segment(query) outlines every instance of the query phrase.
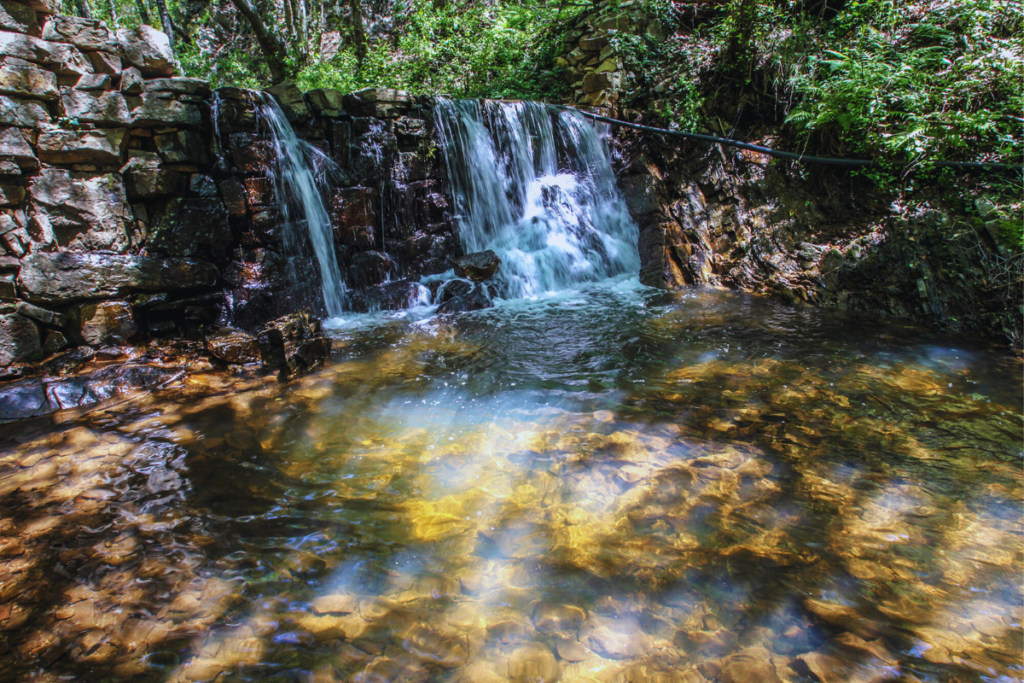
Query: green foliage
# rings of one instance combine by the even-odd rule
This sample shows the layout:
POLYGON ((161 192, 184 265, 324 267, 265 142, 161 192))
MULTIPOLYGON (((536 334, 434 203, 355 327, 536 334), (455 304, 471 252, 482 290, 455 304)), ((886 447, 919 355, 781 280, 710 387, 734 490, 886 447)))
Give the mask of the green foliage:
POLYGON ((892 0, 853 0, 848 10, 829 23, 813 45, 807 45, 805 36, 795 36, 780 52, 797 103, 786 120, 807 135, 815 134, 823 144, 857 153, 903 160, 974 159, 980 151, 987 159, 1020 160, 1024 150, 1020 134, 1024 97, 1024 56, 1019 39, 1011 38, 1021 28, 1020 3, 1008 0, 968 0, 933 5, 892 0))

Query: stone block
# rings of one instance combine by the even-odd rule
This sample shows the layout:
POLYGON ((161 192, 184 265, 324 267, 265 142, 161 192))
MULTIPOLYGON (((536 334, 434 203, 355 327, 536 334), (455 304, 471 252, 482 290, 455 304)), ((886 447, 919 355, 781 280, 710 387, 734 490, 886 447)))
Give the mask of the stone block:
POLYGON ((198 128, 202 126, 203 120, 201 108, 196 104, 182 101, 175 99, 173 93, 161 92, 144 92, 140 98, 140 103, 132 109, 132 124, 141 127, 169 127, 182 126, 192 128, 198 128))
POLYGON ((40 133, 37 146, 39 158, 45 162, 53 164, 120 164, 125 147, 126 140, 125 129, 116 128, 80 130, 49 129, 40 133))
POLYGON ((238 217, 246 216, 247 211, 247 204, 245 188, 243 184, 236 178, 229 178, 219 184, 220 193, 226 209, 230 215, 238 217))
POLYGON ((19 205, 25 200, 25 188, 21 186, 16 185, 0 184, 0 207, 6 207, 19 205))
POLYGON ((144 79, 139 70, 133 67, 129 67, 121 73, 120 91, 125 95, 136 94, 142 94, 144 87, 144 79))
POLYGON ((74 342, 94 347, 111 345, 116 346, 126 345, 139 334, 131 305, 125 301, 101 301, 103 302, 81 304, 70 311, 69 331, 74 342))
POLYGON ((269 140, 261 139, 250 133, 236 133, 229 136, 229 148, 234 165, 239 170, 245 173, 267 174, 274 160, 275 154, 273 145, 269 140))
POLYGON ((578 44, 580 49, 585 52, 599 52, 609 44, 607 36, 585 36, 580 39, 578 44))
POLYGON ((124 96, 117 92, 101 92, 85 91, 64 87, 61 91, 60 104, 64 116, 70 119, 76 119, 81 122, 108 125, 126 126, 132 122, 124 96))
POLYGON ((121 47, 123 61, 136 68, 146 77, 173 76, 175 69, 175 63, 168 36, 162 32, 144 24, 136 29, 121 29, 117 31, 117 39, 121 47))
POLYGON ((31 133, 23 128, 13 127, 0 129, 0 158, 12 160, 22 169, 37 169, 39 164, 31 145, 31 133))
POLYGON ((57 99, 59 93, 57 82, 57 76, 52 72, 30 66, 6 65, 0 66, 0 94, 7 94, 49 100, 57 99))
POLYGON ((200 257, 215 262, 226 260, 233 245, 232 235, 227 211, 219 197, 179 198, 172 198, 161 210, 156 212, 152 222, 149 249, 153 254, 181 257, 200 257))
POLYGON ((251 177, 244 180, 246 195, 249 205, 265 207, 275 205, 275 191, 273 181, 268 177, 251 177))
POLYGON ((103 21, 67 16, 53 16, 44 25, 42 36, 45 40, 69 43, 82 50, 99 51, 116 54, 120 52, 120 46, 116 36, 103 21))
POLYGON ((30 182, 28 190, 35 213, 44 215, 49 221, 59 245, 76 249, 122 251, 130 247, 125 225, 125 207, 126 197, 120 175, 114 174, 87 177, 59 168, 44 168, 30 182))
POLYGON ((74 46, 50 41, 19 33, 0 31, 0 56, 15 58, 43 65, 49 70, 61 75, 79 75, 92 72, 92 65, 88 58, 74 46))
POLYGON ((360 187, 340 188, 334 191, 329 201, 328 210, 336 237, 342 244, 362 248, 372 248, 376 243, 377 226, 379 222, 378 209, 378 194, 376 189, 360 187))
POLYGON ((161 78, 145 81, 143 87, 143 92, 163 92, 207 98, 211 93, 209 82, 203 79, 184 77, 174 77, 172 78, 161 78))
POLYGON ((136 292, 170 292, 194 289, 200 290, 213 288, 219 279, 216 267, 205 261, 177 258, 160 258, 98 253, 57 252, 32 254, 22 259, 18 283, 28 301, 38 304, 66 304, 93 299, 123 297, 136 292))
POLYGON ((149 199, 180 194, 184 191, 186 184, 186 177, 183 173, 161 167, 159 155, 149 152, 138 152, 132 151, 133 157, 121 170, 124 181, 127 197, 134 199, 149 199))
POLYGON ((312 110, 319 116, 336 117, 340 116, 344 114, 343 100, 344 94, 340 91, 332 89, 315 89, 307 92, 306 97, 312 110))
POLYGON ((60 0, 28 0, 25 4, 37 12, 37 14, 41 14, 45 15, 56 14, 60 8, 60 0))
POLYGON ((585 93, 592 93, 612 89, 620 89, 622 81, 621 75, 617 73, 598 72, 589 72, 584 76, 583 85, 585 93))
POLYGON ((18 99, 0 95, 0 125, 7 126, 15 126, 25 128, 37 128, 50 122, 50 117, 47 108, 37 101, 18 99))
POLYGON ((80 77, 74 87, 75 90, 92 91, 108 91, 113 89, 111 80, 109 75, 105 74, 85 74, 80 77))
POLYGON ((16 313, 0 315, 0 366, 7 366, 15 362, 30 362, 42 357, 42 347, 38 328, 31 320, 16 313))
POLYGON ((383 118, 394 118, 408 113, 412 104, 412 98, 406 91, 388 88, 368 88, 347 95, 343 98, 344 106, 353 116, 383 118))
POLYGON ((155 135, 153 139, 160 156, 165 163, 181 163, 203 165, 211 163, 212 157, 202 137, 197 133, 187 130, 179 130, 175 132, 155 135))
POLYGON ((40 29, 37 19, 36 11, 26 4, 13 0, 0 0, 0 30, 26 34, 34 36, 40 35, 40 29))
POLYGON ((16 279, 16 273, 0 273, 0 301, 10 301, 15 299, 17 295, 15 283, 16 279))
POLYGON ((121 59, 120 55, 101 51, 86 51, 85 54, 92 66, 94 73, 112 75, 120 74, 122 70, 121 59))
POLYGON ((305 101, 301 92, 294 83, 284 83, 264 90, 275 98, 290 124, 303 123, 311 119, 311 112, 305 101))

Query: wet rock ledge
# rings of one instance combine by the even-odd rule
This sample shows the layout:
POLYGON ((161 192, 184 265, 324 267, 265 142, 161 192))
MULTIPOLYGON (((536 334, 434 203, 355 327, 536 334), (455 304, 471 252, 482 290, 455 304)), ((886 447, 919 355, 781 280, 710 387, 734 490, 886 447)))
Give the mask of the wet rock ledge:
POLYGON ((396 90, 373 89, 347 95, 327 89, 302 94, 291 84, 262 93, 230 87, 213 92, 206 81, 178 76, 166 35, 150 27, 112 32, 103 22, 55 15, 48 0, 8 1, 0 31, 0 370, 6 380, 27 373, 19 368, 71 350, 144 345, 154 340, 195 343, 212 362, 268 360, 268 367, 294 372, 317 362, 329 345, 317 331, 317 342, 268 332, 270 322, 304 309, 314 318, 323 316, 314 263, 284 248, 286 222, 272 180, 277 149, 260 109, 275 97, 298 136, 311 146, 318 171, 330 174, 328 206, 335 232, 337 256, 357 309, 401 308, 416 300, 419 276, 447 271, 462 254, 445 197, 443 162, 433 141, 429 101, 396 90), (221 351, 226 341, 244 339, 243 351, 221 351))

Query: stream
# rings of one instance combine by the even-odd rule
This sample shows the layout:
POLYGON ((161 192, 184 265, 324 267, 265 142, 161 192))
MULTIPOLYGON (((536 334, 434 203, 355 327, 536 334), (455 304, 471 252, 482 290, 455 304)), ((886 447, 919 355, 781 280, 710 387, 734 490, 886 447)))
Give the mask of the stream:
POLYGON ((0 426, 0 633, 4 681, 592 681, 628 683, 798 681, 1018 681, 1022 679, 1022 401, 1019 361, 905 324, 780 304, 719 290, 660 293, 621 276, 456 317, 376 316, 336 328, 333 358, 322 372, 286 383, 248 368, 191 375, 163 389, 87 411, 0 426))

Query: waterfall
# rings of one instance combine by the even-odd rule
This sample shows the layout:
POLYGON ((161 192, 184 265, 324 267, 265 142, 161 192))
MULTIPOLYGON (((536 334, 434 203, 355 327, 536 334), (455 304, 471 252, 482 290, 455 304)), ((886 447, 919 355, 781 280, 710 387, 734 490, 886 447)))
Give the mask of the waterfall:
MULTIPOLYGON (((317 170, 329 169, 334 163, 316 148, 298 139, 279 105, 272 97, 264 95, 263 103, 258 106, 259 117, 268 124, 275 155, 275 162, 270 172, 276 201, 282 214, 285 247, 293 256, 304 253, 304 245, 308 242, 318 267, 324 305, 328 318, 341 316, 346 291, 335 254, 333 229, 319 189, 317 170)), ((296 283, 308 281, 310 274, 295 272, 291 274, 296 283)))
POLYGON ((434 110, 439 138, 447 166, 463 248, 467 253, 491 249, 503 260, 498 276, 501 295, 509 298, 528 297, 639 270, 638 233, 615 182, 606 146, 596 127, 576 112, 555 109, 539 103, 438 99, 434 110))

